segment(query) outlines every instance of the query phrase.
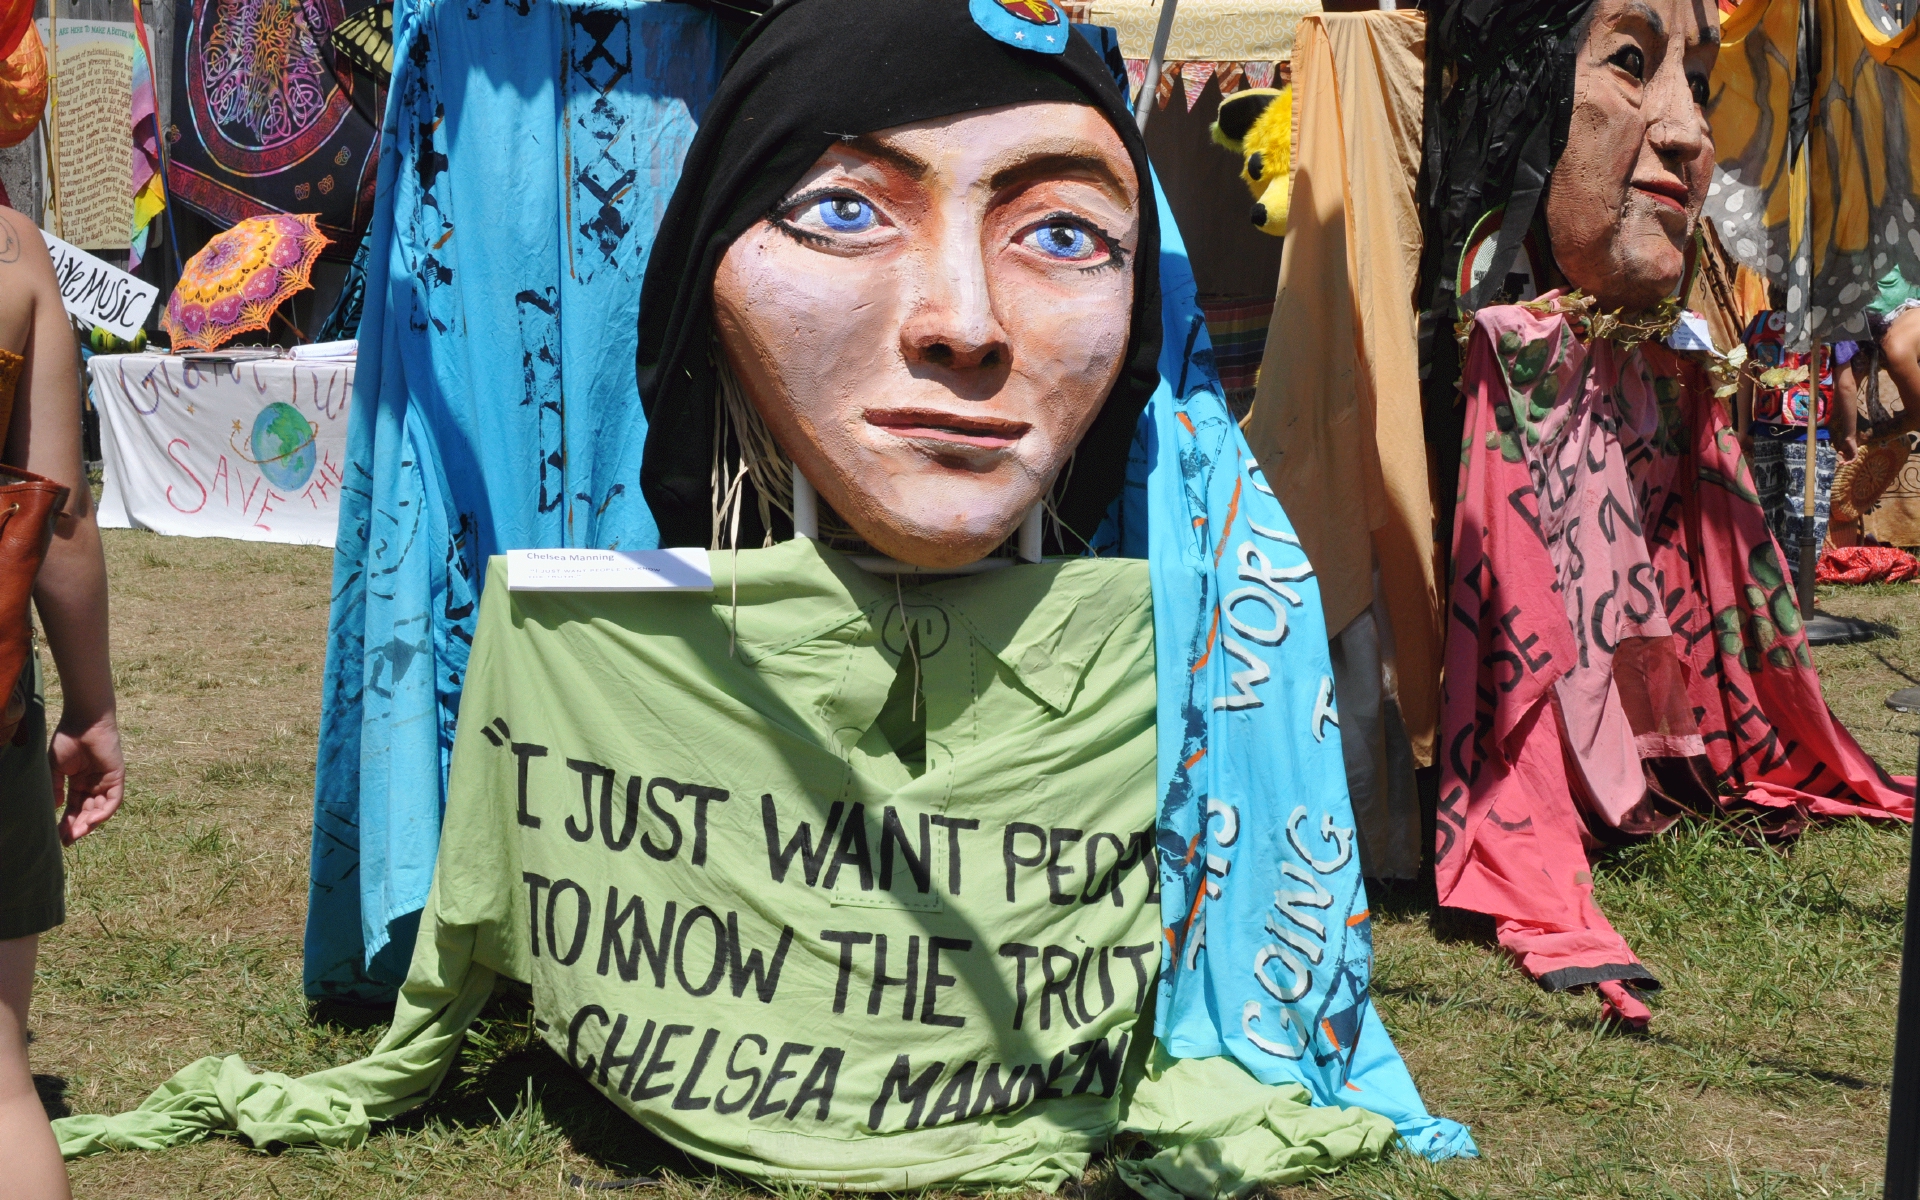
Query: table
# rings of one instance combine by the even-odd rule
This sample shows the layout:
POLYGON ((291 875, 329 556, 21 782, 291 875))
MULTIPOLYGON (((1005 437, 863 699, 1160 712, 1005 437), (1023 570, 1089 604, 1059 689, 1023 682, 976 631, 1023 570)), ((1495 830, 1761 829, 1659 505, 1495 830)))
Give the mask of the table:
POLYGON ((213 362, 157 354, 99 355, 89 361, 91 400, 100 415, 105 481, 98 519, 103 527, 138 528, 171 535, 333 546, 338 518, 339 492, 346 468, 346 436, 354 373, 353 361, 296 361, 285 359, 213 362))

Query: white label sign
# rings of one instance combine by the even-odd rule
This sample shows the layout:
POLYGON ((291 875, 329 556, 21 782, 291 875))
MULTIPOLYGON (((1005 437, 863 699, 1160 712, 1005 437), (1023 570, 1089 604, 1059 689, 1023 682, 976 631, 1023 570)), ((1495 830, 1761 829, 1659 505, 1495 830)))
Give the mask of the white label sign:
POLYGON ((707 551, 696 547, 640 551, 621 551, 590 549, 508 550, 508 585, 510 591, 557 592, 707 592, 713 588, 707 551))
POLYGON ((42 230, 42 235, 51 256, 66 310, 85 324, 101 327, 123 339, 132 339, 140 329, 158 295, 158 288, 42 230))

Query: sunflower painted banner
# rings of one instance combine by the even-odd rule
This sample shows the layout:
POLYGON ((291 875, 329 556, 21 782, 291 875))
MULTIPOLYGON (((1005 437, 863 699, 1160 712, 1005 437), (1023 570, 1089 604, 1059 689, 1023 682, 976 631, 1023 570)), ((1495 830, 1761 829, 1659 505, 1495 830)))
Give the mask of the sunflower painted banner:
POLYGON ((148 529, 162 534, 332 546, 337 528, 340 488, 347 462, 345 444, 355 363, 281 360, 214 362, 151 354, 96 355, 89 362, 92 403, 100 413, 105 478, 99 513, 103 527, 148 529))

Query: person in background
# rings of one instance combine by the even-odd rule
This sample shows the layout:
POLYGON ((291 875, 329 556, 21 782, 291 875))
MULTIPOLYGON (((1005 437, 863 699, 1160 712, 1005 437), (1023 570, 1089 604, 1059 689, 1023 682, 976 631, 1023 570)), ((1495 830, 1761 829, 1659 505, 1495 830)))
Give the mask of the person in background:
MULTIPOLYGON (((1807 379, 1770 383, 1763 376, 1775 368, 1790 370, 1807 367, 1808 355, 1784 350, 1786 319, 1777 293, 1772 308, 1755 315, 1742 337, 1749 356, 1739 382, 1735 427, 1753 468, 1755 484, 1769 526, 1791 571, 1797 562, 1799 542, 1805 520, 1806 428, 1811 390, 1807 379)), ((1816 506, 1812 521, 1816 548, 1826 540, 1832 482, 1839 460, 1851 461, 1857 451, 1858 373, 1865 361, 1856 342, 1842 341, 1827 345, 1819 381, 1816 421, 1816 506)))
POLYGON ((1869 327, 1874 332, 1880 351, 1881 366, 1893 382, 1901 400, 1902 410, 1892 428, 1875 430, 1879 435, 1892 432, 1910 433, 1920 429, 1920 300, 1907 300, 1882 318, 1869 317, 1869 327))
POLYGON ((10 209, 0 208, 0 411, 7 411, 3 461, 66 485, 70 492, 34 587, 34 604, 61 683, 63 708, 49 731, 37 654, 22 671, 32 694, 12 739, 0 743, 0 1193, 14 1200, 44 1200, 70 1196, 65 1168, 27 1064, 27 1022, 39 935, 64 921, 63 844, 70 845, 113 815, 123 797, 124 769, 108 655, 106 571, 89 485, 83 470, 77 349, 46 248, 34 223, 10 209))

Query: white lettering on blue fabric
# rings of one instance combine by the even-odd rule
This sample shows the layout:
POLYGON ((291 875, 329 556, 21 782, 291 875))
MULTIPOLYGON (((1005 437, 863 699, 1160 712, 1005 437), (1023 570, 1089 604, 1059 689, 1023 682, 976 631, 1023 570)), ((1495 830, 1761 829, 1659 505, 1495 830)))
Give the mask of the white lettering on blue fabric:
POLYGON ((1307 807, 1300 804, 1289 817, 1286 825, 1288 840, 1297 853, 1320 874, 1331 874, 1345 865, 1351 857, 1354 829, 1335 826, 1331 814, 1322 814, 1319 831, 1321 839, 1332 842, 1338 847, 1338 857, 1329 862, 1315 859, 1300 839, 1299 828, 1307 819, 1307 807))
POLYGON ((1338 728, 1339 722, 1335 705, 1335 689, 1332 677, 1323 676, 1318 694, 1310 721, 1310 729, 1315 740, 1322 743, 1325 739, 1325 725, 1331 724, 1338 728))

